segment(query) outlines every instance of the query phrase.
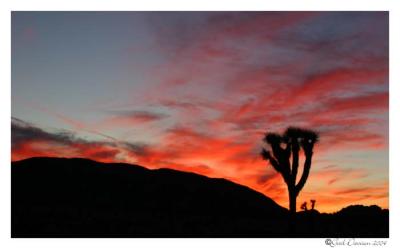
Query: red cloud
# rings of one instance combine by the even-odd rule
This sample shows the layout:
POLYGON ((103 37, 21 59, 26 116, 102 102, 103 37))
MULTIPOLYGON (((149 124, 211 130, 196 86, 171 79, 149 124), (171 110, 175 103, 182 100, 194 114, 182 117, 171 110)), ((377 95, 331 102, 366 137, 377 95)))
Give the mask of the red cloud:
POLYGON ((373 70, 369 69, 347 68, 341 68, 319 74, 312 75, 308 78, 300 85, 293 90, 291 101, 288 103, 295 105, 307 101, 317 100, 323 97, 336 93, 342 93, 361 89, 367 85, 374 85, 385 84, 388 79, 388 73, 387 68, 373 70))
POLYGON ((97 122, 90 127, 96 127, 96 130, 101 129, 109 129, 115 127, 133 127, 138 125, 142 125, 160 121, 168 117, 168 115, 160 113, 151 112, 145 111, 117 111, 111 116, 97 122))

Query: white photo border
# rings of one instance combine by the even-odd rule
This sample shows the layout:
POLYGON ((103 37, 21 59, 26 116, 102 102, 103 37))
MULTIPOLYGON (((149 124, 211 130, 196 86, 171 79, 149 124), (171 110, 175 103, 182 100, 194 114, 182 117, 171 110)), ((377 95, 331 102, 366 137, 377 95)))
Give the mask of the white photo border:
MULTIPOLYGON (((12 239, 10 230, 11 218, 10 186, 11 138, 10 130, 11 114, 11 11, 33 11, 37 10, 56 11, 117 11, 186 10, 228 10, 232 11, 243 10, 251 10, 298 11, 302 10, 313 11, 347 11, 351 10, 362 11, 389 11, 390 27, 390 97, 389 130, 390 134, 389 145, 389 170, 390 188, 389 192, 390 226, 390 239, 384 239, 388 244, 383 248, 399 248, 399 241, 400 235, 396 221, 400 221, 399 212, 399 199, 396 192, 400 189, 398 177, 400 164, 400 153, 396 153, 400 147, 400 121, 399 117, 400 97, 400 79, 399 75, 400 67, 398 43, 400 45, 400 8, 396 8, 396 0, 348 0, 344 1, 324 0, 281 0, 277 1, 257 0, 236 1, 232 0, 204 0, 200 1, 164 0, 129 1, 115 0, 67 0, 63 1, 45 0, 12 0, 0 2, 0 24, 2 41, 0 45, 1 62, 0 107, 0 136, 3 140, 0 144, 0 178, 1 207, 0 216, 0 248, 94 248, 98 249, 107 248, 172 248, 176 249, 185 248, 258 248, 262 249, 271 248, 290 248, 297 247, 318 248, 329 248, 325 243, 325 239, 12 239)), ((374 239, 362 240, 365 241, 374 241, 374 239)))

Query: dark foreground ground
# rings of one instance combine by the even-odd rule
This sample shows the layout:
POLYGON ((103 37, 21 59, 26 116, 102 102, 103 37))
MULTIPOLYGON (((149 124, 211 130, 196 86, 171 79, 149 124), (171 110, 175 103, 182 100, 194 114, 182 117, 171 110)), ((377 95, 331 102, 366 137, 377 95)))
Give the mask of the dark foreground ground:
POLYGON ((376 206, 349 206, 334 214, 321 214, 316 211, 298 212, 295 232, 288 225, 288 211, 264 195, 248 188, 223 179, 208 178, 200 175, 167 169, 149 170, 141 166, 125 164, 106 164, 84 159, 40 158, 33 158, 12 163, 12 237, 232 237, 261 237, 266 238, 309 237, 362 237, 387 238, 389 231, 389 212, 376 206))

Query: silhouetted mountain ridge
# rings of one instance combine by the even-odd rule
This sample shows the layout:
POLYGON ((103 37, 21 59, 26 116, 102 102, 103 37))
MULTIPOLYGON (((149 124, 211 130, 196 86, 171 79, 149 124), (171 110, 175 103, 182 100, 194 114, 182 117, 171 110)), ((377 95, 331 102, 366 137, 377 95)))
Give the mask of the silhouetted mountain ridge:
POLYGON ((288 234, 288 210, 280 206, 264 195, 249 188, 221 178, 211 178, 197 174, 169 169, 160 169, 150 170, 141 166, 122 163, 103 163, 81 158, 32 158, 12 163, 12 237, 19 237, 328 237, 339 235, 353 237, 386 237, 388 229, 385 213, 379 216, 382 212, 377 210, 361 215, 360 219, 371 216, 374 222, 363 226, 371 230, 361 230, 357 226, 343 234, 337 230, 337 215, 299 213, 300 230, 295 234, 288 234), (316 230, 315 225, 321 226, 316 230), (374 228, 378 221, 378 227, 374 228))
MULTIPOLYGON (((201 175, 168 169, 150 170, 140 166, 120 163, 105 164, 86 159, 44 158, 32 158, 12 163, 12 186, 13 232, 14 236, 26 236, 46 234, 46 236, 64 236, 66 231, 73 236, 99 236, 104 233, 108 236, 161 236, 199 236, 197 234, 227 236, 235 230, 244 234, 257 234, 253 226, 248 226, 259 219, 270 220, 281 220, 287 211, 269 198, 247 187, 230 182, 224 179, 210 178, 201 175), (248 223, 245 228, 242 223, 248 223)), ((272 233, 266 225, 262 232, 272 233)))

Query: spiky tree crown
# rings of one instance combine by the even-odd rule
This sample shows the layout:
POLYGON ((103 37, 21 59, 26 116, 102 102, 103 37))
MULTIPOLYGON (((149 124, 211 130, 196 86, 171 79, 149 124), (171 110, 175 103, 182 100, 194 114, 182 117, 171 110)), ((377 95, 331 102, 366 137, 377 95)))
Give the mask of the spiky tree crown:
POLYGON ((268 160, 275 170, 281 174, 289 188, 291 190, 295 191, 296 196, 303 187, 308 177, 309 171, 310 170, 314 144, 318 142, 319 137, 317 133, 313 131, 295 127, 290 127, 281 135, 274 133, 267 133, 264 138, 264 142, 270 145, 272 152, 268 150, 262 149, 261 155, 266 160, 268 160), (296 181, 299 163, 299 153, 302 148, 306 157, 304 164, 303 174, 298 183, 296 181))

